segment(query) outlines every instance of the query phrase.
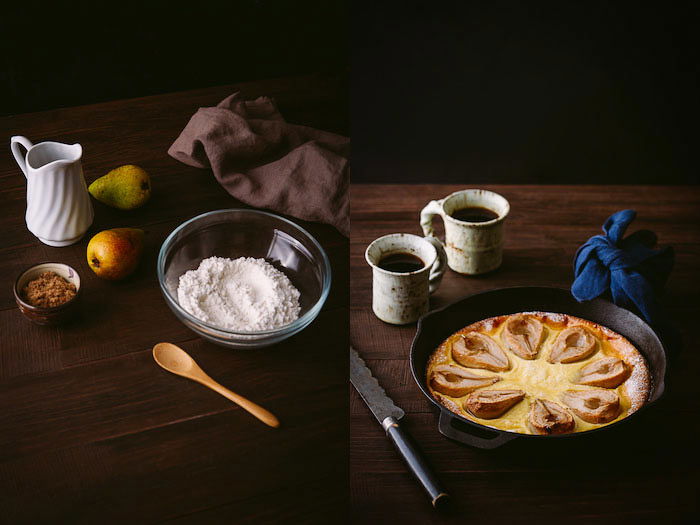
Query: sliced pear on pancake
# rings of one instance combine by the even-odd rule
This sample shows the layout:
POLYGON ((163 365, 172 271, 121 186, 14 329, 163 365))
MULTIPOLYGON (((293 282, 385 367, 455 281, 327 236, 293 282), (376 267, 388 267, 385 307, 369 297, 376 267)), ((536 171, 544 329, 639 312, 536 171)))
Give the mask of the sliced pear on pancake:
POLYGON ((454 397, 461 397, 477 389, 492 385, 501 379, 496 376, 487 377, 476 374, 459 366, 446 364, 435 366, 431 372, 431 385, 433 389, 443 394, 454 397))
POLYGON ((596 339, 586 328, 579 326, 573 326, 565 329, 559 333, 553 343, 548 359, 549 363, 570 363, 582 360, 590 356, 597 350, 598 344, 596 339))
POLYGON ((523 359, 531 360, 536 358, 539 350, 540 345, 545 335, 544 327, 540 321, 531 315, 521 314, 517 314, 509 317, 506 322, 503 330, 501 336, 506 348, 523 359))
POLYGON ((567 409, 556 403, 548 400, 540 399, 536 399, 531 403, 528 418, 531 430, 536 434, 547 435, 568 433, 574 430, 575 424, 573 417, 567 409))
POLYGON ((582 385, 594 386, 613 389, 617 387, 625 381, 629 376, 631 371, 624 361, 615 357, 607 357, 592 362, 582 367, 575 382, 582 385))
POLYGON ((583 420, 590 423, 597 424, 607 423, 615 419, 620 413, 620 402, 618 394, 611 390, 593 389, 595 390, 567 390, 561 396, 561 400, 579 417, 583 420))
POLYGON ((525 396, 524 392, 520 390, 479 390, 469 395, 464 402, 464 408, 477 417, 484 419, 493 419, 501 416, 522 400, 525 396))
POLYGON ((470 332, 457 338, 452 344, 452 356, 457 363, 469 368, 474 368, 485 369, 496 372, 506 371, 510 369, 510 362, 507 355, 493 338, 477 332, 470 332))

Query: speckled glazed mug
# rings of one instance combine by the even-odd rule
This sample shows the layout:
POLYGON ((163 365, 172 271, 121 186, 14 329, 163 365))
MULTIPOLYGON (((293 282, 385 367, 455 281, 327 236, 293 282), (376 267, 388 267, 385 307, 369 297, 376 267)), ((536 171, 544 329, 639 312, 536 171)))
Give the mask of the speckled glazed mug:
POLYGON ((504 236, 504 222, 510 210, 509 202, 502 196, 494 192, 480 189, 468 189, 453 193, 443 199, 430 201, 421 211, 420 222, 424 235, 432 237, 434 233, 432 222, 434 216, 439 215, 443 220, 445 228, 445 248, 449 267, 456 272, 469 275, 482 274, 496 269, 501 265, 504 236), (456 210, 470 207, 480 207, 493 211, 498 217, 485 222, 463 222, 451 216, 456 210))
POLYGON ((446 268, 446 255, 443 247, 439 240, 433 237, 423 237, 405 233, 398 233, 383 236, 373 241, 366 249, 365 257, 373 272, 373 293, 372 308, 376 316, 387 323, 399 325, 415 322, 429 310, 429 297, 439 286, 446 268), (398 253, 408 253, 417 257, 424 263, 423 268, 410 272, 394 272, 384 269, 379 266, 381 260, 389 255, 398 253))

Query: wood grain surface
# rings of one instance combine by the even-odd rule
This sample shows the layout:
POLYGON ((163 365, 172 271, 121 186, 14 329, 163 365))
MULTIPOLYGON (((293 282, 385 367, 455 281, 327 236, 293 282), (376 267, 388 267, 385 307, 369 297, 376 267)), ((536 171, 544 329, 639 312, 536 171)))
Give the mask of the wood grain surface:
POLYGON ((607 216, 623 208, 637 209, 638 217, 629 230, 648 228, 658 233, 659 242, 676 247, 676 265, 669 282, 665 302, 684 334, 684 352, 670 364, 669 383, 665 397, 620 432, 539 444, 513 442, 492 452, 471 448, 445 439, 437 430, 437 412, 413 382, 407 359, 416 324, 398 327, 380 322, 371 312, 371 271, 364 259, 364 250, 373 238, 399 231, 420 234, 419 212, 429 200, 444 197, 461 186, 429 185, 356 185, 352 186, 351 281, 351 341, 395 402, 407 412, 403 424, 418 442, 452 496, 452 506, 436 513, 357 394, 351 388, 351 500, 353 520, 358 523, 532 523, 686 523, 696 516, 699 456, 697 445, 700 398, 697 393, 697 375, 700 368, 697 327, 700 310, 700 189, 696 187, 606 186, 484 186, 505 196, 512 205, 507 223, 504 262, 498 271, 479 277, 463 277, 449 270, 431 301, 431 308, 438 308, 470 294, 490 289, 518 285, 571 286, 572 260, 577 247, 589 237, 599 233, 607 216))
POLYGON ((289 121, 347 134, 347 103, 343 79, 312 76, 271 80, 0 118, 0 134, 9 142, 0 159, 2 207, 0 223, 0 269, 4 282, 0 290, 0 517, 1 523, 152 523, 171 520, 180 523, 325 522, 347 508, 348 399, 347 395, 348 241, 327 225, 301 223, 321 242, 330 257, 334 279, 331 294, 317 320, 300 334, 269 349, 233 351, 204 341, 184 327, 170 311, 160 293, 156 275, 156 257, 163 239, 181 222, 206 211, 242 206, 219 186, 210 171, 188 167, 167 156, 166 150, 199 106, 212 106, 238 89, 247 97, 270 95, 277 99, 281 112, 289 121), (54 248, 43 245, 25 229, 25 179, 9 152, 10 135, 24 135, 36 142, 46 140, 83 144, 83 166, 88 183, 120 164, 133 163, 143 166, 152 176, 153 198, 142 210, 123 212, 95 203, 96 219, 85 239, 72 247, 54 248), (39 327, 26 320, 13 303, 12 285, 20 270, 46 260, 65 262, 78 269, 84 284, 80 317, 64 327, 39 327), (85 248, 90 235, 111 227, 139 227, 146 231, 146 252, 135 275, 120 283, 100 281, 86 265, 85 248), (162 340, 180 344, 216 380, 274 412, 282 422, 280 430, 269 429, 240 408, 210 390, 160 369, 151 358, 151 347, 162 340))

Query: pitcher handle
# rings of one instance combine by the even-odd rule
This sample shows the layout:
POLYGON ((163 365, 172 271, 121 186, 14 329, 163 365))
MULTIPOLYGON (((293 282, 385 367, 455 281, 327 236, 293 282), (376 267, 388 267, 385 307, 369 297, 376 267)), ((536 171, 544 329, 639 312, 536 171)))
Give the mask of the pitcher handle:
POLYGON ((11 150, 14 157, 17 163, 22 171, 27 178, 28 176, 26 161, 26 153, 22 154, 19 148, 21 144, 27 151, 33 147, 32 141, 23 136, 12 136, 11 139, 11 150))

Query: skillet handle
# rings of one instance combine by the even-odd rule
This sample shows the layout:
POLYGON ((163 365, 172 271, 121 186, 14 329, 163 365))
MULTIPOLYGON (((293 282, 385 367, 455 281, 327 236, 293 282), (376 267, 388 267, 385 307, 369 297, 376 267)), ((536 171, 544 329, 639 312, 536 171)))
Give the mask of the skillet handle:
POLYGON ((512 433, 493 431, 494 437, 490 438, 481 437, 455 428, 452 423, 453 417, 441 409, 439 420, 439 429, 440 433, 449 438, 463 444, 482 449, 492 450, 499 447, 512 440, 517 438, 518 436, 512 433))

